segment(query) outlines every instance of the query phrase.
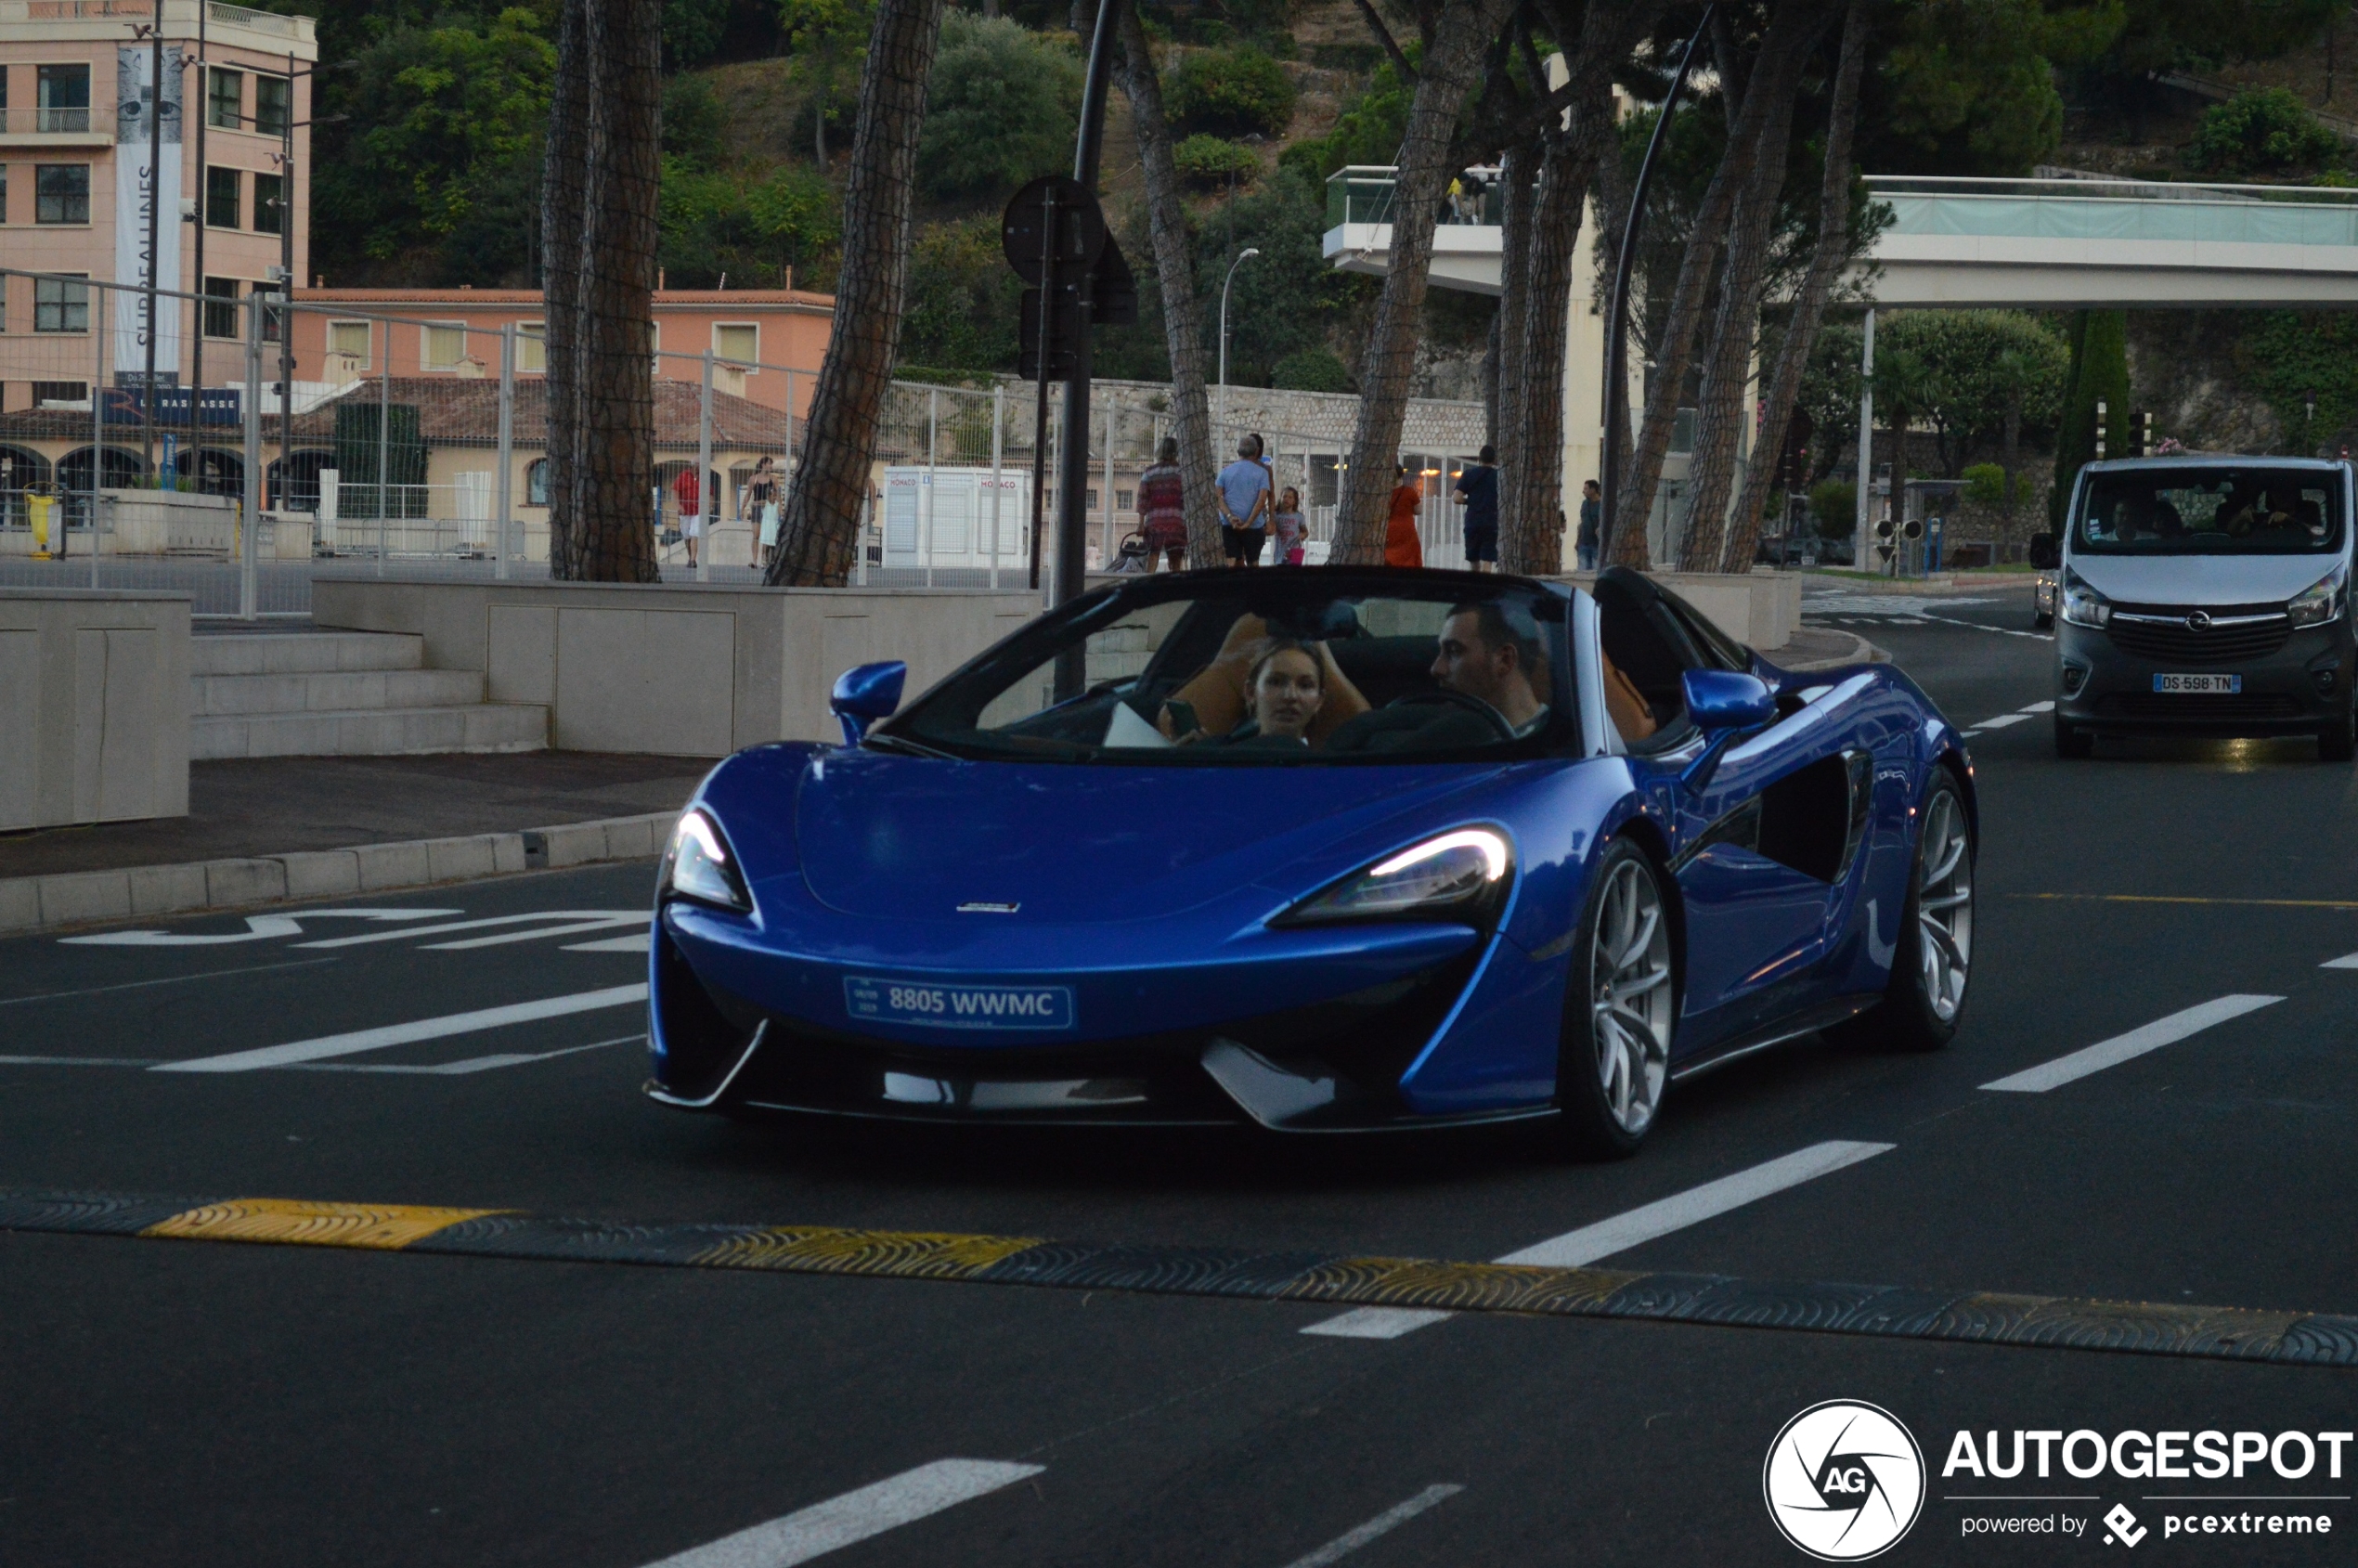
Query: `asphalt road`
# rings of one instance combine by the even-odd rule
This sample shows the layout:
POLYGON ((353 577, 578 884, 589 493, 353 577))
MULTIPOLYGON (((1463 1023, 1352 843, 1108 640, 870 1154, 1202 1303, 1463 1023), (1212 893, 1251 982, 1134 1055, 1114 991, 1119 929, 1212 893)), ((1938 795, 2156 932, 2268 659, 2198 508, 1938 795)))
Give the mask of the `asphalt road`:
MULTIPOLYGON (((1599 1266, 2280 1310, 2358 1312, 2348 1194, 2358 1189, 2358 972, 2321 966, 2358 950, 2354 776, 2300 743, 2141 743, 2060 763, 2042 712, 2052 644, 2028 630, 2028 589, 1906 602, 1862 588, 1807 607, 1883 644, 1974 736, 1984 817, 1975 977, 1966 1027, 1947 1053, 1911 1059, 1802 1042, 1679 1088, 1644 1154, 1618 1166, 1565 1165, 1514 1133, 1334 1146, 1213 1137, 947 1137, 756 1126, 666 1111, 642 1100, 637 958, 612 946, 646 907, 648 865, 528 875, 335 906, 370 914, 157 922, 165 941, 0 943, 0 1186, 503 1208, 629 1224, 752 1222, 1483 1260, 1668 1203, 1599 1266), (1983 1086, 2227 997, 2274 999, 2041 1093, 1983 1086), (487 1026, 341 1037, 554 998, 577 1009, 487 1026), (150 1070, 301 1043, 246 1070, 150 1070), (1732 1177, 1759 1190, 1738 1207, 1675 1199, 1732 1177)), ((1888 1562, 2038 1562, 2105 1550, 2218 1563, 2348 1562, 2358 1443, 2296 1479, 2261 1462, 2221 1481, 1941 1474, 1957 1432, 2347 1432, 2358 1424, 2358 1372, 2212 1360, 1472 1312, 1385 1338, 1318 1333, 1332 1307, 1109 1292, 12 1233, 0 1245, 0 1563, 523 1564, 641 1568, 778 1523, 687 1563, 937 1564, 1796 1563, 1763 1506, 1763 1461, 1786 1421, 1820 1400, 1868 1400, 1904 1420, 1929 1464, 1923 1513, 1888 1562), (2333 1536, 2185 1536, 2170 1517, 2324 1516, 2333 1536), (1968 1535, 1971 1521, 2049 1521, 2054 1534, 1968 1535), (2136 1513, 2133 1548, 2106 1541, 2113 1506, 2136 1513)))

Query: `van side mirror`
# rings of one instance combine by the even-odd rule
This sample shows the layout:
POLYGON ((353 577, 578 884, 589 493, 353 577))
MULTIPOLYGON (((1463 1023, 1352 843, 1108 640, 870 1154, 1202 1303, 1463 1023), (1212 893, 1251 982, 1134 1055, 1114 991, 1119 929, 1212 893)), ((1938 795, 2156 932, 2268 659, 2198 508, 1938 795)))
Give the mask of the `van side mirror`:
POLYGON ((843 727, 846 746, 858 745, 871 723, 891 716, 900 706, 908 668, 904 661, 893 660, 867 664, 851 668, 837 678, 831 691, 830 708, 843 727))
POLYGON ((2052 569, 2059 564, 2059 551, 2055 534, 2044 532, 2031 536, 2028 541, 2027 558, 2030 565, 2040 569, 2052 569))

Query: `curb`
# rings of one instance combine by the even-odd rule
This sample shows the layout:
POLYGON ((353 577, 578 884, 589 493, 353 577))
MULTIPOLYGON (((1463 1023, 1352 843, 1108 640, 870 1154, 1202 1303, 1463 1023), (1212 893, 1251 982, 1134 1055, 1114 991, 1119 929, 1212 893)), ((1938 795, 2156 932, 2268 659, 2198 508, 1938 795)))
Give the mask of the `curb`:
POLYGON ((651 858, 661 852, 679 813, 675 811, 576 823, 523 831, 415 840, 269 856, 0 879, 0 936, 60 927, 176 914, 242 909, 283 901, 369 894, 528 871, 651 858))
POLYGON ((1859 664, 1880 664, 1892 662, 1890 654, 1863 637, 1833 628, 1811 628, 1812 631, 1820 631, 1848 637, 1853 646, 1837 656, 1787 664, 1778 661, 1772 654, 1766 656, 1791 673, 1806 673, 1859 664))

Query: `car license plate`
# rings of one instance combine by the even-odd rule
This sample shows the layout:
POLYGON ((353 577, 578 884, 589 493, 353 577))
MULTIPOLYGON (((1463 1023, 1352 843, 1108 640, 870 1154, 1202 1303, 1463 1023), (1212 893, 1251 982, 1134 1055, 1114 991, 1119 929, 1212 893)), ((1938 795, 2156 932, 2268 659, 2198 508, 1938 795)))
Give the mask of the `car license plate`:
POLYGON ((2240 675, 2203 674, 2156 674, 2153 678, 2153 691, 2157 693, 2188 694, 2238 694, 2241 690, 2240 675))
POLYGON ((976 986, 888 978, 854 976, 844 978, 847 1010, 853 1018, 901 1025, 964 1030, 1063 1030, 1075 1027, 1075 1007, 1071 988, 1060 986, 976 986))

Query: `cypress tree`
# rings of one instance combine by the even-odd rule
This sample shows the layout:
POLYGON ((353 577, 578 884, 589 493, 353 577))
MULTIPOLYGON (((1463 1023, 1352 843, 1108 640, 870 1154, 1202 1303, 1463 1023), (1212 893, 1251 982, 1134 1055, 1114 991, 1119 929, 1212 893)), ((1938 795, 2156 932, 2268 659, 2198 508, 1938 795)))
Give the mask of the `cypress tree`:
POLYGON ((2080 467, 2096 458, 2096 408, 2100 401, 2105 405, 2105 454, 2108 459, 2132 455, 2132 420, 2126 355, 2126 312, 2085 310, 2074 313, 2069 328, 2071 360, 2058 427, 2053 489, 2049 500, 2050 525, 2060 534, 2070 495, 2080 467))

